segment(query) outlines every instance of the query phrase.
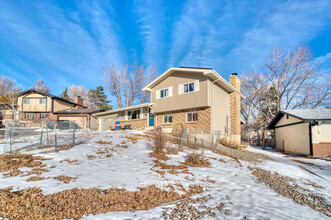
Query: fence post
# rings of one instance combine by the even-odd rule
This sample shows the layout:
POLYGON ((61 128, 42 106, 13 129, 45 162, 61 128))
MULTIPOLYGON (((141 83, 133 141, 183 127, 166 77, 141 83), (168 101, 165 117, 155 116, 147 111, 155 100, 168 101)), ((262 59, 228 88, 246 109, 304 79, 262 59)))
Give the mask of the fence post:
POLYGON ((57 123, 55 123, 54 126, 55 137, 54 142, 55 148, 55 152, 58 152, 57 143, 57 123))
POLYGON ((75 127, 74 125, 73 132, 73 147, 75 144, 75 127))
POLYGON ((10 128, 9 131, 9 135, 10 141, 9 139, 10 149, 10 153, 12 153, 12 128, 10 128))
POLYGON ((44 122, 42 122, 41 131, 40 141, 40 145, 42 145, 43 132, 43 128, 44 122))
POLYGON ((202 154, 204 154, 204 131, 202 131, 202 154))

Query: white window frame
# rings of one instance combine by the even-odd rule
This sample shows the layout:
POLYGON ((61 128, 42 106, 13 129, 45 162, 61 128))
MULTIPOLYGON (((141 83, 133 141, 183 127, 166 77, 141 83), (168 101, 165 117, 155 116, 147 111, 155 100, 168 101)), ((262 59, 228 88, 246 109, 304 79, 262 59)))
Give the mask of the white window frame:
POLYGON ((40 98, 39 100, 39 104, 46 104, 47 103, 47 99, 45 98, 40 98), (43 103, 43 101, 44 101, 44 102, 43 103))
POLYGON ((160 92, 160 98, 167 98, 165 97, 169 97, 169 88, 163 88, 165 89, 161 89, 160 92), (163 97, 162 96, 162 92, 164 95, 163 97))
POLYGON ((196 81, 191 81, 186 83, 180 84, 178 86, 178 93, 179 95, 186 94, 199 91, 200 89, 199 80, 194 80, 196 81), (193 91, 190 91, 190 85, 193 85, 193 91), (186 93, 185 88, 187 86, 187 91, 186 93))
POLYGON ((30 104, 30 98, 23 98, 23 104, 30 104))
POLYGON ((140 118, 140 116, 141 110, 140 109, 134 110, 128 111, 127 115, 128 113, 128 118, 129 122, 131 120, 139 120, 140 118), (138 112, 139 110, 139 114, 135 114, 137 115, 137 118, 135 119, 131 119, 130 116, 130 112, 138 112))
POLYGON ((199 118, 198 111, 190 111, 192 112, 187 112, 186 115, 186 123, 194 123, 198 122, 199 118), (196 113, 197 115, 197 119, 195 122, 193 119, 193 114, 196 113), (188 115, 191 114, 192 114, 192 121, 188 121, 188 115))
POLYGON ((188 93, 195 92, 195 83, 193 82, 188 82, 190 83, 185 83, 183 86, 184 89, 183 93, 186 94, 188 93), (190 85, 193 85, 193 91, 190 91, 190 85), (185 92, 185 86, 187 86, 187 92, 185 92))
POLYGON ((173 118, 172 113, 167 113, 169 114, 164 114, 163 117, 163 124, 172 124, 173 118), (171 117, 171 122, 169 122, 169 117, 171 117), (166 122, 166 117, 168 120, 168 122, 166 122))
POLYGON ((25 119, 30 119, 34 119, 34 113, 25 113, 25 119), (32 115, 32 118, 31 117, 27 117, 27 115, 32 115))

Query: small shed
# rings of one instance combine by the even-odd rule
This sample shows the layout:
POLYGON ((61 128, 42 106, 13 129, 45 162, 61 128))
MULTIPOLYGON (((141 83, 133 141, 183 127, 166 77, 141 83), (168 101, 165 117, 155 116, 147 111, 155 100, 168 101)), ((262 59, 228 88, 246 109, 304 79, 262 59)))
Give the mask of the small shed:
POLYGON ((269 129, 275 129, 276 147, 277 149, 282 151, 315 156, 331 156, 331 111, 330 107, 325 109, 305 109, 283 110, 278 112, 268 126, 269 129))

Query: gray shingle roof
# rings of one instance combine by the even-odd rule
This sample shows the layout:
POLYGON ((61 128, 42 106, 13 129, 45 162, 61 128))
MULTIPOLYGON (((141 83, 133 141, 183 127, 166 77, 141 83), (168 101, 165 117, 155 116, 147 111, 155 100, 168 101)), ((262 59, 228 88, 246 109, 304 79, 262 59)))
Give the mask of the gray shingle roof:
POLYGON ((290 115, 297 117, 301 119, 308 120, 320 120, 331 119, 331 109, 326 108, 324 109, 301 109, 285 110, 281 111, 283 112, 290 115))
POLYGON ((89 109, 85 108, 83 109, 71 109, 65 110, 54 112, 54 114, 91 114, 99 112, 103 112, 105 110, 101 108, 95 109, 89 109))
POLYGON ((273 129, 281 118, 286 114, 297 118, 302 120, 306 122, 313 121, 318 121, 331 120, 331 109, 329 108, 325 108, 323 109, 299 109, 285 110, 279 111, 273 119, 269 124, 268 127, 269 129, 273 129))

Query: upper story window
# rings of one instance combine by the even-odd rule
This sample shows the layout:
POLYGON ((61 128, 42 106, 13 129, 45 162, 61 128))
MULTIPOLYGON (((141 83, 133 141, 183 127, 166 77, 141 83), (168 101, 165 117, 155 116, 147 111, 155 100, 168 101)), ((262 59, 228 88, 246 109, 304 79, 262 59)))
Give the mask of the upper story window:
POLYGON ((30 104, 30 98, 23 98, 23 104, 30 104))
POLYGON ((194 92, 195 91, 194 88, 194 82, 192 82, 190 83, 184 84, 184 93, 194 92))
POLYGON ((128 111, 128 120, 131 120, 140 119, 140 110, 136 110, 132 111, 128 111))
POLYGON ((173 87, 169 87, 167 88, 161 89, 156 91, 156 99, 164 98, 169 97, 173 96, 172 95, 173 87))
POLYGON ((48 99, 45 98, 40 98, 39 100, 39 104, 46 104, 46 100, 48 99))
POLYGON ((0 115, 4 115, 5 114, 5 110, 3 109, 0 110, 0 115))
POLYGON ((178 89, 178 94, 184 94, 193 92, 198 91, 199 91, 199 80, 195 80, 195 81, 182 84, 179 84, 178 89))

